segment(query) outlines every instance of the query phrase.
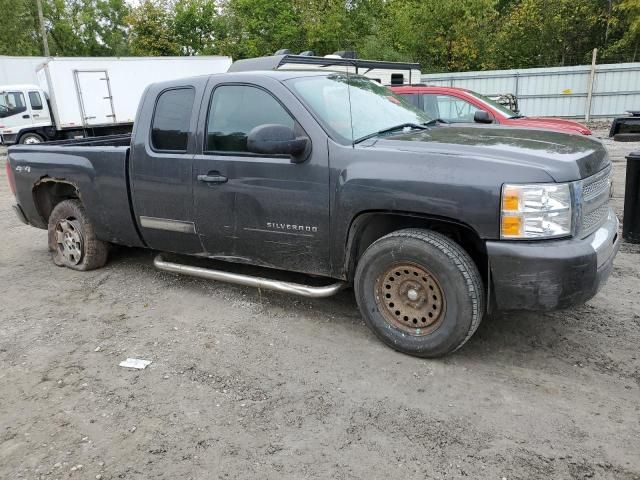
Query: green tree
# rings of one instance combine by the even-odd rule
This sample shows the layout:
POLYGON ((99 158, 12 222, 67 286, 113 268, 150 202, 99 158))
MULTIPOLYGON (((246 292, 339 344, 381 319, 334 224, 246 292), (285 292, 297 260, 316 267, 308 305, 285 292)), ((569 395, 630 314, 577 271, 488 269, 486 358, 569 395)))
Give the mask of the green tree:
POLYGON ((605 47, 602 57, 608 59, 615 61, 638 61, 640 58, 640 0, 623 0, 614 5, 611 18, 609 22, 610 41, 605 47))
POLYGON ((133 9, 127 19, 129 30, 129 47, 132 54, 139 56, 164 56, 180 54, 180 49, 175 37, 174 26, 174 20, 169 10, 169 6, 166 0, 144 0, 133 9))
POLYGON ((592 49, 599 46, 603 38, 606 25, 606 2, 598 0, 522 0, 513 6, 501 23, 501 27, 496 36, 494 47, 491 53, 494 65, 503 68, 528 67, 584 63, 590 61, 590 53, 592 49))
POLYGON ((301 24, 300 12, 295 5, 295 0, 228 0, 221 4, 226 26, 226 36, 220 43, 220 52, 236 59, 272 54, 278 49, 287 48, 297 51, 306 49, 304 34, 301 24))
POLYGON ((42 44, 38 27, 37 18, 37 13, 34 2, 30 0, 0 0, 0 42, 0 55, 42 55, 42 44))
POLYGON ((129 8, 125 0, 46 0, 44 4, 44 14, 47 21, 49 42, 52 55, 77 56, 117 56, 127 54, 127 33, 125 25, 125 19, 129 12, 129 8))
POLYGON ((218 15, 217 8, 215 0, 176 0, 173 11, 173 28, 175 41, 178 45, 181 55, 209 54, 217 53, 217 44, 226 34, 224 19, 218 15))
POLYGON ((493 39, 497 16, 495 8, 496 0, 459 0, 454 2, 447 0, 390 0, 385 5, 385 13, 378 34, 381 42, 387 45, 402 58, 417 61, 421 64, 424 71, 460 70, 461 71, 488 67, 485 54, 493 39))
POLYGON ((326 54, 341 50, 358 50, 364 44, 364 40, 372 34, 383 11, 384 0, 296 0, 295 7, 299 12, 304 41, 303 50, 313 50, 320 54, 326 54))

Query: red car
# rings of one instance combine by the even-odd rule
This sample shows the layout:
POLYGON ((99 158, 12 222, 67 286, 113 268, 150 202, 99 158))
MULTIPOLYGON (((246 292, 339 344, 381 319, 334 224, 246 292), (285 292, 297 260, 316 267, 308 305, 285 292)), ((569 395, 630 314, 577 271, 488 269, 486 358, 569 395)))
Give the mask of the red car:
POLYGON ((487 97, 466 89, 450 87, 428 86, 396 86, 391 88, 395 93, 403 97, 411 103, 426 112, 429 116, 452 123, 467 123, 471 122, 486 123, 495 123, 503 125, 533 128, 540 128, 568 133, 577 133, 585 135, 591 135, 592 131, 582 124, 569 120, 547 117, 529 117, 520 115, 487 97))

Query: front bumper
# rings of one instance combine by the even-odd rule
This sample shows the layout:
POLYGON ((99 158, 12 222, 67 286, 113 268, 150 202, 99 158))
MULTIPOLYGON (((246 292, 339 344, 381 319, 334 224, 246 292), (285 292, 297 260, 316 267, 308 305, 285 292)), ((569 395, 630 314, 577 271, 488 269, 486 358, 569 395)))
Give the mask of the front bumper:
POLYGON ((16 143, 18 134, 5 134, 7 133, 0 135, 0 144, 7 145, 11 145, 16 143))
POLYGON ((492 241, 486 242, 491 274, 493 304, 497 310, 552 310, 565 308, 585 302, 594 296, 606 281, 612 269, 614 257, 618 251, 621 239, 618 234, 619 222, 611 208, 606 221, 597 231, 583 239, 555 240, 538 242, 492 241))

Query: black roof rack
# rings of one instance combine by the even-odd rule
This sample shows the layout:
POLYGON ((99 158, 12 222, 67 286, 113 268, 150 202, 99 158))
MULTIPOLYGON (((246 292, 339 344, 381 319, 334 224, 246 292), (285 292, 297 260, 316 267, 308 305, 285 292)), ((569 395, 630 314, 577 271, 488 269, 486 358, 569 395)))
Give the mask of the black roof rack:
POLYGON ((277 55, 238 60, 232 63, 227 72, 259 71, 260 70, 275 70, 284 64, 317 65, 328 67, 337 66, 351 66, 355 67, 357 73, 363 74, 372 69, 403 70, 419 70, 420 66, 418 63, 393 62, 387 61, 365 60, 346 58, 339 58, 286 54, 277 55), (360 69, 367 70, 360 73, 360 69))

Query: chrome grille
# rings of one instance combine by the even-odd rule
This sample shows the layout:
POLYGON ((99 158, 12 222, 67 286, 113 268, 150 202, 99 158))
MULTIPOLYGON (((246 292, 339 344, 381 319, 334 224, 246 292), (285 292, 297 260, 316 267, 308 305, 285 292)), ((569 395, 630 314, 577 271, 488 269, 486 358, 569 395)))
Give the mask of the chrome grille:
POLYGON ((606 221, 608 215, 611 184, 611 167, 608 168, 582 181, 582 222, 580 231, 583 237, 590 235, 606 221))
POLYGON ((607 203, 584 215, 583 220, 582 226, 583 232, 588 233, 592 232, 606 220, 608 214, 609 208, 608 201, 607 203))
POLYGON ((611 179, 609 173, 607 175, 601 178, 597 179, 591 183, 585 184, 583 186, 583 200, 588 201, 596 197, 597 197, 605 191, 609 192, 611 179))

